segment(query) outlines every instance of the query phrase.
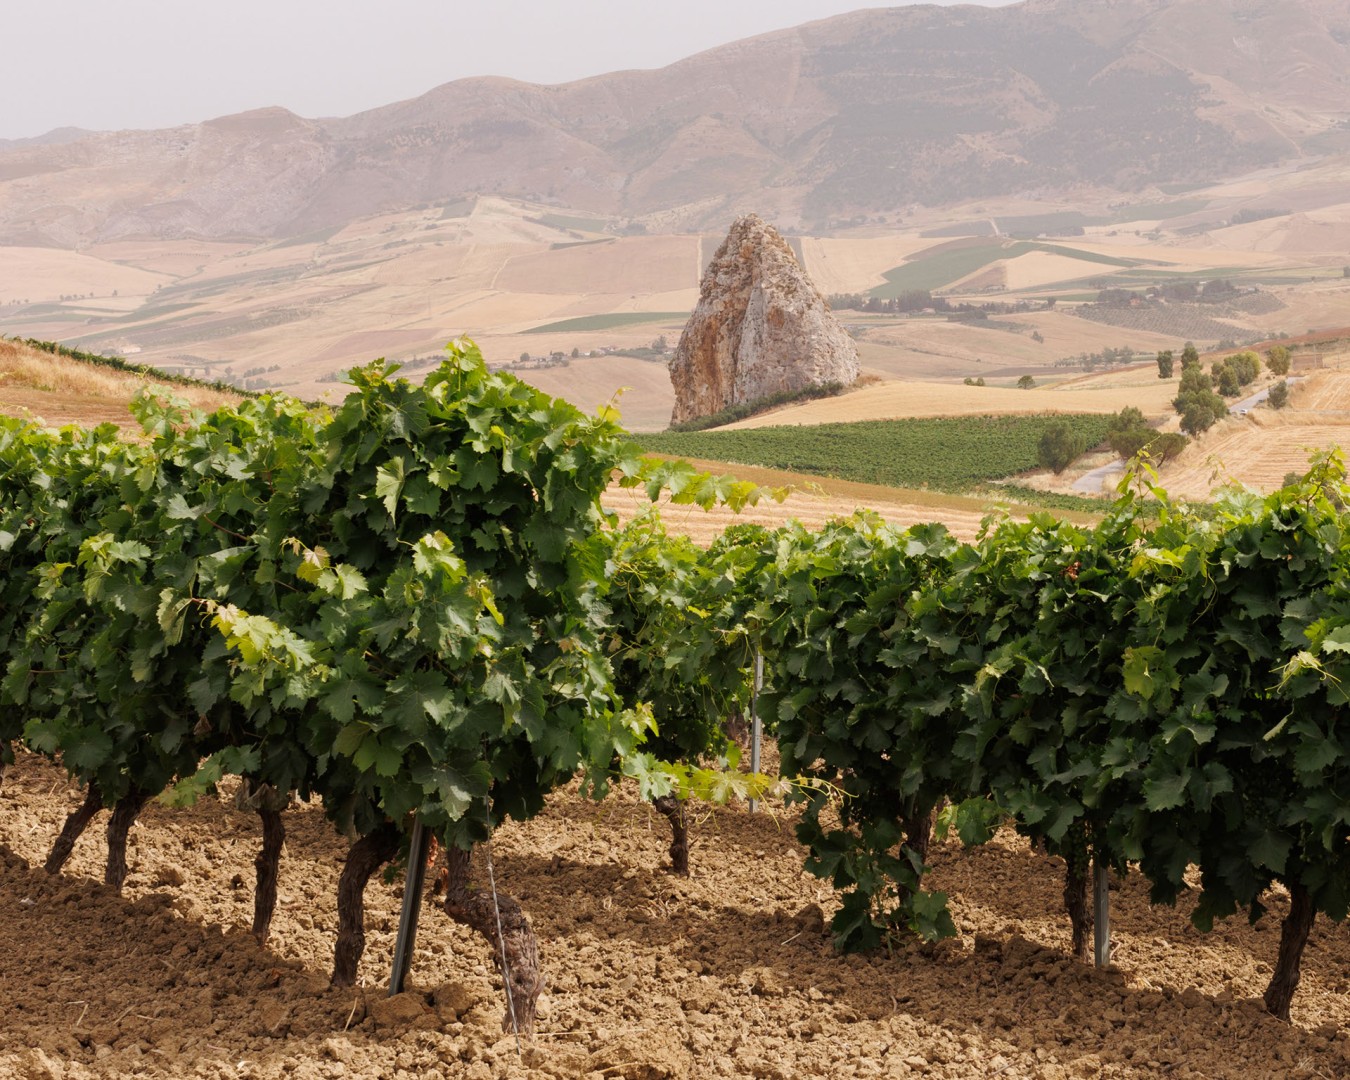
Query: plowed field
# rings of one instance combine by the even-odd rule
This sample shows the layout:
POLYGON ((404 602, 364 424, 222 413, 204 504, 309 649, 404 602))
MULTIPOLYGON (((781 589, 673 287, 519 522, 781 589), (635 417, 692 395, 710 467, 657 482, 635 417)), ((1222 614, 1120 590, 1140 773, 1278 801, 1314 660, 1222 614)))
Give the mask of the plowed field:
POLYGON ((1257 1001, 1275 953, 1284 899, 1254 928, 1237 918, 1202 936, 1178 910, 1149 908, 1145 884, 1132 875, 1112 892, 1116 970, 1101 973, 1067 958, 1067 921, 1061 914, 1062 865, 1007 835, 978 850, 935 844, 932 884, 947 891, 960 936, 933 948, 902 941, 887 955, 838 957, 822 928, 834 902, 830 888, 804 875, 789 813, 751 815, 736 807, 713 811, 695 829, 692 879, 675 879, 659 867, 667 838, 652 810, 623 794, 599 805, 559 792, 539 819, 500 830, 491 850, 497 886, 519 898, 533 917, 549 979, 536 1038, 520 1046, 501 1032, 502 999, 485 943, 427 908, 406 993, 384 996, 402 885, 374 879, 367 890, 367 948, 357 990, 329 988, 336 874, 345 847, 316 809, 291 810, 272 943, 261 948, 247 932, 258 831, 255 817, 214 799, 187 811, 150 807, 132 833, 129 883, 120 898, 100 883, 102 845, 94 827, 80 843, 65 875, 50 878, 39 866, 76 794, 52 766, 23 755, 0 789, 0 1077, 30 1079, 204 1078, 406 1080, 433 1078, 674 1078, 925 1077, 967 1080, 1342 1077, 1350 1074, 1350 944, 1344 927, 1318 923, 1308 947, 1291 1026, 1268 1017, 1257 1001))

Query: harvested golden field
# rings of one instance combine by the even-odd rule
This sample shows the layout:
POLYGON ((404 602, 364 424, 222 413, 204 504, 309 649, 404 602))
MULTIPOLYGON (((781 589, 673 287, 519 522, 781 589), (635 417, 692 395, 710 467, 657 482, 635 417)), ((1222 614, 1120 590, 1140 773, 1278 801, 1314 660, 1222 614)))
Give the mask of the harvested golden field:
MULTIPOLYGON (((748 523, 774 527, 794 519, 813 530, 832 519, 849 516, 858 510, 872 510, 890 523, 902 528, 921 523, 941 522, 958 538, 968 540, 975 538, 985 517, 1005 512, 992 499, 896 488, 811 476, 753 466, 694 460, 695 467, 720 475, 729 472, 736 477, 773 489, 792 488, 782 503, 768 498, 738 514, 720 506, 708 512, 696 506, 671 504, 667 497, 657 504, 667 529, 708 545, 731 524, 748 523)), ((602 500, 606 508, 627 519, 645 511, 651 505, 642 489, 623 489, 614 484, 602 500)), ((1088 523, 1091 516, 1073 512, 1058 512, 1063 518, 1088 523)), ((1014 517, 1024 517, 1024 508, 1008 506, 1014 517)))
POLYGON ((1042 251, 1034 251, 1003 262, 1007 287, 1014 290, 1032 288, 1057 282, 1068 281, 1082 278, 1086 272, 1084 260, 1042 251))
POLYGON ((885 282, 884 273, 937 242, 911 234, 897 233, 889 236, 862 238, 836 238, 802 237, 800 243, 805 269, 822 294, 864 292, 885 282))
POLYGON ((106 262, 134 267, 175 280, 199 272, 205 267, 228 257, 248 251, 256 245, 236 241, 132 239, 114 241, 93 245, 82 250, 84 255, 106 262))
POLYGON ((515 256, 504 265, 495 282, 496 287, 511 293, 576 293, 629 294, 695 289, 702 270, 699 260, 700 243, 697 237, 669 236, 665 237, 634 237, 622 242, 617 238, 565 248, 515 256))
POLYGON ((155 273, 80 253, 49 248, 20 248, 8 247, 0 259, 0 305, 18 301, 35 304, 57 302, 64 296, 91 297, 91 301, 107 301, 147 294, 171 279, 163 273, 155 273))
MULTIPOLYGON (((674 505, 665 497, 658 504, 664 524, 671 533, 685 535, 705 547, 730 526, 742 523, 764 525, 770 529, 794 519, 810 529, 818 529, 830 520, 848 516, 860 509, 870 509, 892 524, 903 528, 918 523, 940 521, 961 540, 973 540, 988 510, 972 500, 970 509, 901 501, 893 496, 873 499, 854 499, 840 494, 803 489, 791 493, 782 503, 766 500, 737 514, 722 506, 708 511, 696 506, 674 505)), ((626 519, 643 512, 650 504, 644 492, 614 487, 604 497, 604 506, 626 519)))
POLYGON ((1002 387, 910 381, 890 381, 874 384, 839 396, 811 401, 752 417, 726 426, 733 429, 788 425, 810 425, 833 422, 949 416, 1060 413, 1113 413, 1132 405, 1150 416, 1163 416, 1171 412, 1170 400, 1175 394, 1175 381, 1154 378, 1151 383, 1096 386, 1090 381, 1042 389, 1021 390, 1002 387))
POLYGON ((0 414, 37 420, 52 426, 75 424, 89 427, 106 422, 135 427, 128 405, 143 387, 152 386, 189 402, 192 406, 207 409, 238 400, 236 396, 205 388, 163 383, 144 376, 84 364, 34 349, 21 343, 0 339, 0 414))
POLYGON ((1307 472, 1310 452, 1335 446, 1350 447, 1350 417, 1339 423, 1273 422, 1268 418, 1254 413, 1246 417, 1223 421, 1202 439, 1161 471, 1162 486, 1173 496, 1192 499, 1206 499, 1214 487, 1235 482, 1265 493, 1280 488, 1287 474, 1307 472))
MULTIPOLYGON (((1300 413, 1336 411, 1346 413, 1347 422, 1350 422, 1350 373, 1339 370, 1311 372, 1300 382, 1291 387, 1289 405, 1281 419, 1297 418, 1300 413)), ((1318 417, 1325 422, 1328 418, 1318 417)))
MULTIPOLYGON (((1047 369, 1059 360, 1127 345, 1147 354, 1166 349, 1180 350, 1181 342, 1171 335, 1127 330, 1074 316, 1068 310, 1054 310, 995 317, 985 326, 949 321, 943 318, 910 318, 864 316, 850 311, 836 313, 838 318, 856 334, 865 367, 898 379, 933 378, 958 379, 986 374, 990 371, 1023 368, 1047 369), (1043 340, 1039 343, 1030 335, 1038 331, 1043 340)), ((1080 368, 1064 368, 1065 375, 1082 373, 1080 368)))
POLYGON ((1238 483, 1266 493, 1282 485, 1286 474, 1307 472, 1309 455, 1315 450, 1350 447, 1350 372, 1332 370, 1315 372, 1291 388, 1290 405, 1279 412, 1260 406, 1247 414, 1223 420, 1161 472, 1162 485, 1175 497, 1204 498, 1218 484, 1238 483))

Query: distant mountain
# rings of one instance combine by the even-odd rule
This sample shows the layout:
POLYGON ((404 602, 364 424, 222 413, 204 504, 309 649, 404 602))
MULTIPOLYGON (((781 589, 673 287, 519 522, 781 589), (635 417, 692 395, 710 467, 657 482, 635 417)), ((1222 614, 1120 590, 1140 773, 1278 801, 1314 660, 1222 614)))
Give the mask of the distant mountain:
POLYGON ((1086 189, 1130 192, 1157 185, 1207 182, 1292 159, 1350 151, 1350 11, 1344 0, 1029 0, 1009 7, 910 7, 861 11, 716 48, 657 71, 623 71, 554 87, 483 77, 445 84, 418 98, 338 120, 309 120, 272 108, 176 128, 0 144, 0 243, 71 246, 131 236, 277 237, 330 228, 384 209, 450 201, 472 192, 511 195, 588 212, 627 228, 665 231, 720 226, 738 209, 752 208, 784 225, 822 230, 859 218, 904 216, 909 206, 1015 193, 1052 194, 1086 189))
POLYGON ((0 139, 0 152, 27 147, 46 145, 59 145, 79 140, 93 134, 90 130, 74 127, 60 127, 39 136, 16 139, 0 139))

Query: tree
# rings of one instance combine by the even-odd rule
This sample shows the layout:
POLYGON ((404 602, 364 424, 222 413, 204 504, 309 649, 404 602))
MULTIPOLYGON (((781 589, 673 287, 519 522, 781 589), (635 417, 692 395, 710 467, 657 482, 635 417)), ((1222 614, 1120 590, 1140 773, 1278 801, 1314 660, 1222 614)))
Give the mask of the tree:
POLYGON ((1256 352, 1248 350, 1238 353, 1228 358, 1227 363, 1234 370, 1240 385, 1244 386, 1254 382, 1260 373, 1261 363, 1260 357, 1256 352))
POLYGON ((1034 388, 1036 384, 1034 379, 1031 375, 1027 374, 1020 377, 1017 382, 1017 387, 1024 390, 1034 388))
POLYGON ((520 355, 519 359, 521 363, 525 363, 529 362, 530 358, 530 353, 527 351, 523 351, 520 355))
POLYGON ((667 339, 663 333, 653 340, 651 345, 651 349, 656 352, 665 352, 667 349, 667 339))
POLYGON ((1107 441, 1113 452, 1123 460, 1127 461, 1135 457, 1153 441, 1157 433, 1151 427, 1143 426, 1108 433, 1107 441))
POLYGON ((1189 435, 1197 435, 1208 429, 1218 419, 1228 414, 1227 405, 1214 390, 1210 375, 1203 370, 1197 362, 1188 364, 1184 362, 1178 395, 1173 400, 1173 407, 1181 416, 1181 430, 1189 435))
POLYGON ((1157 433, 1148 423, 1142 412, 1138 408, 1132 406, 1124 408, 1110 420, 1106 439, 1113 452, 1125 460, 1133 458, 1156 437, 1157 433))
POLYGON ((1047 427, 1038 443, 1037 456, 1039 463, 1056 474, 1062 473, 1071 463, 1086 450, 1086 440, 1065 421, 1056 421, 1047 427))
POLYGON ((1159 466, 1180 453, 1188 443, 1186 436, 1175 432, 1160 432, 1148 424, 1141 411, 1134 407, 1127 407, 1113 417, 1108 428, 1107 440, 1113 451, 1124 460, 1129 460, 1143 451, 1159 466))
POLYGON ((1289 349, 1282 345, 1274 345, 1266 354, 1268 367, 1272 374, 1282 377, 1287 375, 1290 369, 1291 361, 1291 355, 1289 349))
POLYGON ((1160 379, 1169 379, 1173 377, 1174 365, 1174 359, 1172 350, 1167 350, 1158 352, 1156 360, 1158 366, 1160 379))
POLYGON ((1212 404, 1206 401, 1197 399, 1188 404, 1182 412, 1180 424, 1181 430, 1191 436, 1197 436, 1205 431, 1215 423, 1221 414, 1216 411, 1212 404))
POLYGON ((1044 338, 1038 329, 1031 333, 1031 338, 1038 343, 1044 343, 1044 338))
POLYGON ((1199 364, 1199 356, 1198 351, 1194 344, 1188 341, 1184 345, 1182 353, 1182 363, 1183 369, 1188 366, 1199 364))
POLYGON ((1186 436, 1178 432, 1164 432, 1158 434, 1152 442, 1148 444, 1147 449, 1159 465, 1176 456, 1188 445, 1189 441, 1186 436))
POLYGON ((571 358, 578 358, 581 356, 579 347, 574 347, 571 353, 571 358))
POLYGON ((1289 397, 1289 386, 1285 379, 1270 388, 1267 399, 1269 406, 1273 409, 1282 409, 1288 405, 1289 397))
POLYGON ((1108 433, 1125 430, 1147 425, 1146 418, 1140 409, 1129 405, 1113 416, 1108 426, 1108 433))
POLYGON ((1236 397, 1240 392, 1240 382, 1236 371, 1233 366, 1226 364, 1215 364, 1215 376, 1219 393, 1225 397, 1236 397))

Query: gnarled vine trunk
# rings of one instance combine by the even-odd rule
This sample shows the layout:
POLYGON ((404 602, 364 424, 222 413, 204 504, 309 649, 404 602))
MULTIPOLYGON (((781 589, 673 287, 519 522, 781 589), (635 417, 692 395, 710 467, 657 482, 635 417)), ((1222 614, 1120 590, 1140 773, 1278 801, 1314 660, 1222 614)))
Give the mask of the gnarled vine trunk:
POLYGON ((134 788, 114 805, 107 831, 108 852, 104 880, 120 893, 128 872, 126 853, 127 843, 130 830, 149 798, 149 793, 134 788))
POLYGON ((667 819, 672 829, 672 841, 668 851, 671 861, 672 872, 683 877, 689 877, 689 840, 686 802, 671 793, 653 799, 652 806, 667 819))
MULTIPOLYGON (((927 863, 936 811, 935 807, 929 806, 923 809, 911 807, 909 811, 900 818, 900 826, 904 835, 903 846, 910 849, 923 863, 927 863)), ((898 882, 897 887, 901 901, 907 899, 910 889, 902 882, 898 882)))
POLYGON ((259 806, 257 812, 261 820, 263 844, 255 860, 256 883, 252 933, 260 944, 266 944, 270 931, 270 924, 276 905, 280 856, 285 838, 285 827, 281 812, 268 806, 259 806))
POLYGON ((446 852, 449 869, 444 907, 450 918, 475 930, 489 942, 495 963, 502 975, 509 1005, 503 1019, 503 1030, 532 1036, 536 1020, 537 1000, 545 984, 539 961, 537 938, 519 903, 510 895, 474 889, 471 885, 469 872, 470 852, 450 846, 446 852))
POLYGON ((1092 935, 1094 920, 1091 897, 1091 861, 1088 824, 1080 821, 1070 826, 1062 848, 1065 860, 1065 883, 1063 893, 1065 909, 1070 921, 1072 938, 1071 949, 1073 956, 1085 963, 1092 963, 1092 935))
POLYGON ((1267 1011, 1285 1021, 1290 1021, 1290 1006, 1301 977, 1301 957, 1316 917, 1316 911, 1308 889, 1300 883, 1289 883, 1290 911, 1283 921, 1277 962, 1272 977, 1264 995, 1264 1001, 1267 1011))
POLYGON ((347 987, 355 984, 358 966, 365 947, 364 920, 364 890, 371 876, 398 853, 399 833, 394 825, 386 823, 351 844, 339 882, 337 903, 339 927, 335 946, 334 965, 331 980, 332 986, 347 987))
POLYGON ((69 814, 44 864, 44 868, 47 873, 55 875, 61 871, 73 851, 73 847, 92 819, 102 808, 102 797, 97 783, 91 781, 87 787, 85 799, 79 808, 69 814))
POLYGON ((1065 908, 1070 920, 1072 936, 1071 950, 1074 957, 1085 963, 1092 963, 1092 941, 1093 919, 1091 901, 1091 878, 1089 861, 1085 854, 1081 857, 1066 859, 1065 880, 1063 895, 1065 908))
POLYGON ((901 827, 905 835, 904 844, 917 854, 923 862, 927 862, 935 816, 935 807, 929 806, 923 809, 917 809, 901 819, 901 827))

